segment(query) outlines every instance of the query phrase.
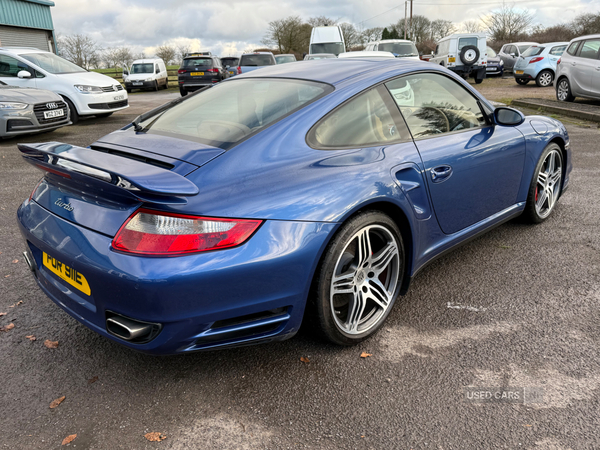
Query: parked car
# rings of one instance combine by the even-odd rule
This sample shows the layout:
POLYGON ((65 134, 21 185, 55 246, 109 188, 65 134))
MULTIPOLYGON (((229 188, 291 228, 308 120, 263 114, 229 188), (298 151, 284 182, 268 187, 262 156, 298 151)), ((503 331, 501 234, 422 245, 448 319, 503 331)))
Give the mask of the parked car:
POLYGON ((113 113, 128 107, 128 97, 121 84, 110 77, 96 72, 90 72, 50 52, 40 50, 36 48, 18 48, 0 47, 0 81, 10 85, 50 90, 60 95, 67 104, 70 112, 70 119, 73 124, 77 123, 82 116, 108 117, 113 113))
POLYGON ((504 67, 505 71, 512 72, 515 64, 518 59, 530 46, 539 44, 536 42, 517 42, 503 45, 498 54, 504 63, 504 67))
POLYGON ((140 116, 131 125, 99 139, 89 149, 56 142, 18 145, 26 160, 45 174, 16 213, 24 240, 26 259, 41 290, 60 307, 90 329, 114 341, 146 353, 165 354, 289 339, 304 324, 312 324, 329 341, 343 345, 358 344, 381 328, 399 296, 407 293, 412 277, 436 257, 518 215, 533 223, 546 221, 569 182, 572 150, 566 128, 557 120, 541 116, 524 117, 517 109, 495 107, 469 84, 445 68, 424 62, 399 63, 395 60, 350 59, 342 63, 327 59, 316 64, 285 64, 244 74, 140 116), (103 153, 102 149, 119 149, 118 153, 103 153))
POLYGON ((503 76, 504 70, 504 62, 496 53, 492 48, 488 46, 486 50, 487 50, 487 59, 486 76, 495 75, 503 76))
POLYGON ((278 54, 280 55, 275 55, 276 64, 282 64, 287 63, 296 62, 297 60, 294 54, 278 54))
POLYGON ((0 138, 8 138, 19 135, 50 131, 70 124, 68 107, 60 95, 47 90, 10 86, 0 80, 0 138))
POLYGON ((337 56, 341 53, 346 52, 344 37, 340 27, 338 26, 320 26, 318 27, 313 27, 311 33, 309 49, 309 54, 324 53, 332 53, 337 56))
POLYGON ((447 68, 463 77, 465 79, 472 75, 478 85, 486 78, 487 60, 486 51, 487 53, 486 34, 482 33, 461 33, 450 35, 440 40, 437 45, 433 57, 428 61, 447 68))
POLYGON ((396 57, 410 59, 419 60, 419 53, 414 43, 408 40, 394 39, 390 39, 386 40, 381 40, 368 43, 365 48, 365 51, 379 51, 390 52, 396 57))
POLYGON ((594 99, 600 99, 600 34, 594 34, 573 39, 566 50, 558 61, 556 79, 556 93, 558 101, 565 101, 572 102, 576 97, 580 97, 594 99))
POLYGON ((386 59, 395 58, 394 54, 389 52, 381 51, 354 51, 352 52, 348 52, 340 53, 338 56, 339 59, 352 58, 360 58, 381 59, 386 59))
POLYGON ((217 83, 229 77, 229 72, 223 67, 219 58, 214 56, 208 55, 193 54, 184 58, 178 72, 178 83, 181 96, 185 96, 189 93, 197 90, 203 87, 217 83))
POLYGON ((556 42, 552 43, 538 44, 532 46, 524 52, 515 64, 513 74, 517 83, 521 85, 527 84, 530 80, 535 80, 538 87, 546 87, 551 86, 556 76, 557 63, 569 43, 567 42, 556 42))
POLYGON ((149 59, 141 59, 133 61, 131 68, 123 70, 123 74, 125 87, 129 94, 135 89, 149 89, 158 91, 161 86, 166 89, 168 88, 168 74, 166 66, 163 60, 158 58, 153 58, 149 59))
POLYGON ((230 76, 234 76, 239 74, 241 73, 241 69, 239 67, 240 58, 238 57, 222 57, 221 60, 221 65, 228 71, 230 76))
POLYGON ((328 59, 337 58, 337 55, 330 53, 318 53, 316 54, 309 54, 305 55, 303 60, 311 60, 328 59))
POLYGON ((274 56, 271 52, 255 52, 253 53, 243 54, 240 59, 240 69, 241 73, 247 73, 268 66, 272 65, 276 65, 276 62, 274 56))

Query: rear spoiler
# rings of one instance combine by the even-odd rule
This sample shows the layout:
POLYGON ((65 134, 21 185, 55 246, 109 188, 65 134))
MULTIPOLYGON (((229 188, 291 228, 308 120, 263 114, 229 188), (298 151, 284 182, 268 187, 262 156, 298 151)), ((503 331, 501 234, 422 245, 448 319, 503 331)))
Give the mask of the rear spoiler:
POLYGON ((169 170, 139 161, 90 149, 57 142, 32 144, 18 144, 18 148, 25 160, 39 169, 49 174, 62 178, 57 179, 64 184, 79 184, 81 190, 95 189, 115 195, 132 199, 156 203, 185 203, 186 199, 181 197, 193 196, 199 193, 198 187, 183 176, 169 170))

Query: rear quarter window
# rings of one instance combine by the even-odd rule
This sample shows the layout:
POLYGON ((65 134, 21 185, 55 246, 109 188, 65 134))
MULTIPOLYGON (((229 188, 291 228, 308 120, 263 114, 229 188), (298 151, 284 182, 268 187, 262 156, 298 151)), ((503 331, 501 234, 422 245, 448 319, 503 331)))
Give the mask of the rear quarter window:
POLYGON ((574 42, 570 44, 567 50, 567 53, 570 55, 574 56, 576 53, 580 43, 580 41, 576 42, 574 42))

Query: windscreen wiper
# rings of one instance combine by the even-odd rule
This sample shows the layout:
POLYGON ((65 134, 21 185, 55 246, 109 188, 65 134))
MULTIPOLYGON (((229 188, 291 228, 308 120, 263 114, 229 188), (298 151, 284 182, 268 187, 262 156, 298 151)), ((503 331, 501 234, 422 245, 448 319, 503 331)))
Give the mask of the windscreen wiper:
POLYGON ((186 97, 181 97, 164 104, 147 112, 140 115, 133 120, 131 124, 136 132, 143 132, 144 128, 139 124, 149 118, 162 113, 176 105, 211 87, 213 85, 208 85, 200 89, 199 89, 190 95, 186 97))

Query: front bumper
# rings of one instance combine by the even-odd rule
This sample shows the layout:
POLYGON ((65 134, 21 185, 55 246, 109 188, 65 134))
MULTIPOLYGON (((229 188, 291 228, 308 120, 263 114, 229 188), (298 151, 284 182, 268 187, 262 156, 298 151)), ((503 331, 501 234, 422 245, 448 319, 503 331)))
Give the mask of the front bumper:
POLYGON ((27 250, 32 255, 35 276, 39 286, 54 302, 76 319, 99 334, 136 350, 154 354, 172 354, 211 348, 285 339, 294 335, 300 327, 314 270, 329 236, 337 224, 312 222, 266 221, 251 239, 241 246, 231 249, 170 258, 146 258, 114 252, 110 247, 111 238, 69 222, 51 213, 33 201, 25 201, 16 213, 20 229, 27 242, 27 250), (160 324, 162 328, 157 337, 147 343, 135 344, 114 336, 106 330, 107 314, 116 313, 132 319, 160 324), (91 291, 89 296, 72 288, 42 264, 43 252, 74 269, 87 278, 91 291))
POLYGON ((155 89, 156 84, 156 80, 146 81, 140 81, 134 80, 136 81, 127 81, 124 83, 126 89, 155 89))
POLYGON ((88 115, 94 115, 100 112, 115 112, 124 109, 128 107, 128 96, 126 90, 118 90, 118 91, 98 93, 99 94, 80 94, 71 98, 76 104, 79 114, 83 116, 88 115))
POLYGON ((486 73, 488 76, 491 75, 503 75, 504 70, 504 66, 503 65, 495 64, 490 65, 489 62, 486 68, 486 73))
POLYGON ((34 133, 49 131, 71 124, 68 110, 65 103, 63 109, 63 116, 51 119, 43 119, 43 111, 36 113, 34 109, 34 105, 30 105, 24 110, 5 111, 0 117, 0 137, 8 137, 34 133), (38 114, 41 117, 38 119, 38 114))

